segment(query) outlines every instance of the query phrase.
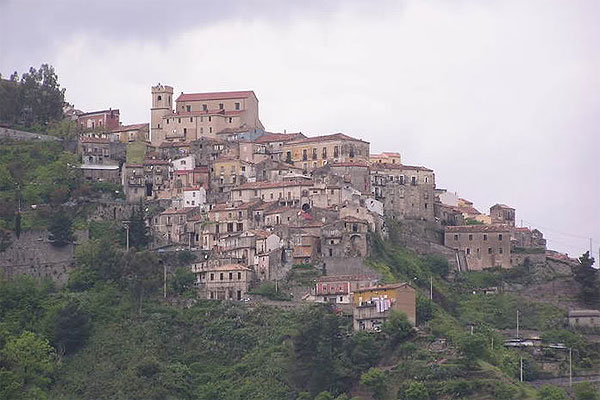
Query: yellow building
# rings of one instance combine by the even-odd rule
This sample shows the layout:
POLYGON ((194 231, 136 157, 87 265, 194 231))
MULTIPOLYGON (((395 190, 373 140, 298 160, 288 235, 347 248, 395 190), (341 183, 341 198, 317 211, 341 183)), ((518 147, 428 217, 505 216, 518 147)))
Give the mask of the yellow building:
POLYGON ((401 157, 400 153, 394 152, 383 152, 379 154, 370 154, 370 164, 396 164, 401 165, 401 157))
POLYGON ((412 324, 416 326, 416 290, 407 283, 398 283, 358 289, 353 291, 353 322, 354 330, 379 331, 382 325, 389 316, 390 310, 396 310, 404 313, 412 324))
POLYGON ((305 138, 288 142, 283 145, 283 160, 307 171, 321 167, 330 163, 361 162, 367 163, 369 160, 369 143, 359 139, 353 138, 342 133, 305 138))
POLYGON ((220 131, 236 129, 234 130, 263 131, 264 128, 258 117, 258 99, 253 91, 243 91, 204 93, 181 93, 173 102, 173 87, 160 85, 152 87, 152 99, 150 137, 152 145, 157 146, 166 141, 183 141, 188 142, 204 137, 215 137, 220 131))

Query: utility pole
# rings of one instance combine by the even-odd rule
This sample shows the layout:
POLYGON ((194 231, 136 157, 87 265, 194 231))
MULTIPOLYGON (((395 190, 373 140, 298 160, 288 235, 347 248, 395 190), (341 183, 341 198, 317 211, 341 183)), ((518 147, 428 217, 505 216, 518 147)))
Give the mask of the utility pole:
POLYGON ((569 348, 569 386, 572 387, 572 348, 569 348))
POLYGON ((433 278, 431 275, 430 280, 430 299, 432 302, 433 298, 433 278))
POLYGON ((130 243, 130 230, 129 221, 123 221, 125 222, 126 234, 126 250, 129 251, 130 243))
POLYGON ((494 338, 492 335, 491 340, 491 349, 494 350, 494 338))
POLYGON ((163 262, 163 297, 166 298, 167 296, 167 282, 166 284, 167 278, 167 274, 166 263, 163 262))
POLYGON ((523 359, 521 355, 520 360, 520 381, 523 382, 523 359))
POLYGON ((517 314, 516 327, 516 337, 519 338, 519 310, 517 310, 517 314))

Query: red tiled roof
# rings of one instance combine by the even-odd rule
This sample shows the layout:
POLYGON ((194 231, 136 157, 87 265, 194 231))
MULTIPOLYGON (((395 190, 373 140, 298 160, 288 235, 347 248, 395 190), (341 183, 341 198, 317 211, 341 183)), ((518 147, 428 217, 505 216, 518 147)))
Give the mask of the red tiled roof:
POLYGON ((199 186, 194 186, 186 188, 182 189, 185 191, 196 191, 201 189, 203 187, 199 186))
POLYGON ((169 161, 165 160, 151 159, 146 159, 143 161, 144 165, 168 165, 170 164, 169 161))
POLYGON ((498 203, 494 205, 490 208, 500 208, 514 210, 514 208, 509 206, 505 204, 499 203, 498 203))
POLYGON ((295 209, 291 207, 285 206, 280 206, 282 207, 278 207, 265 211, 264 214, 266 215, 270 215, 284 212, 289 211, 295 210, 300 211, 300 209, 295 209))
POLYGON ((135 124, 119 126, 120 127, 111 130, 110 132, 120 132, 134 130, 146 129, 149 127, 149 123, 141 123, 139 124, 135 124))
POLYGON ((312 255, 312 246, 295 246, 293 249, 293 257, 311 257, 312 255))
POLYGON ((342 162, 340 163, 336 163, 330 164, 332 168, 333 167, 367 167, 369 166, 365 163, 357 162, 342 162))
POLYGON ((306 137, 301 133, 268 133, 262 136, 261 136, 254 141, 257 143, 282 142, 286 142, 294 140, 298 140, 306 137))
POLYGON ((350 281, 371 280, 378 279, 376 275, 370 275, 350 275, 328 276, 324 276, 317 278, 317 282, 321 283, 330 282, 341 282, 350 281))
POLYGON ((452 226, 447 226, 444 230, 448 233, 469 233, 492 232, 510 232, 510 227, 507 225, 502 225, 474 225, 452 226))
POLYGON ((334 134, 324 135, 306 138, 293 141, 293 144, 297 144, 308 143, 328 141, 339 140, 343 140, 356 141, 360 142, 369 143, 362 140, 351 137, 342 133, 336 133, 334 134))
POLYGON ((371 168, 375 169, 379 169, 383 170, 388 169, 388 170, 392 169, 397 170, 411 170, 422 171, 433 172, 433 170, 422 166, 414 166, 399 164, 379 163, 375 163, 371 165, 371 168))
POLYGON ((177 118, 195 116, 221 116, 219 115, 228 116, 232 116, 241 114, 244 111, 240 110, 228 110, 230 111, 222 110, 200 110, 196 111, 189 111, 191 112, 183 111, 179 111, 163 115, 162 119, 171 118, 177 118))
POLYGON ((89 112, 83 113, 78 115, 78 117, 85 116, 100 114, 110 114, 111 112, 113 113, 120 114, 119 109, 108 109, 106 110, 102 110, 89 112))
POLYGON ((252 94, 256 97, 253 91, 230 91, 228 92, 218 92, 196 93, 190 93, 186 94, 182 93, 180 95, 176 100, 176 102, 185 101, 206 101, 215 100, 238 99, 249 98, 252 94))
POLYGON ((239 264, 226 264, 224 265, 209 267, 205 270, 210 271, 247 271, 251 270, 247 267, 243 265, 239 264))
POLYGON ((409 283, 405 282, 403 283, 387 284, 383 285, 379 285, 366 288, 362 288, 354 290, 354 293, 359 293, 368 291, 379 290, 391 289, 395 289, 403 287, 412 287, 409 283))
POLYGON ((233 190, 258 189, 263 189, 283 187, 300 186, 312 186, 313 184, 312 180, 297 181, 293 181, 271 182, 251 182, 241 185, 233 190))

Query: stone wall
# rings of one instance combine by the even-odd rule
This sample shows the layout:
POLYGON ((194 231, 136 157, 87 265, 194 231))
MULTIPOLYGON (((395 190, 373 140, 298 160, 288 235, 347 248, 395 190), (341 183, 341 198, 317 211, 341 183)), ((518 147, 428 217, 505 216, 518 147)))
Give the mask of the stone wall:
MULTIPOLYGON (((68 279, 68 274, 74 267, 73 263, 74 257, 74 249, 76 245, 70 244, 63 247, 55 247, 48 239, 48 231, 24 231, 18 239, 13 233, 12 238, 12 243, 6 251, 0 254, 0 273, 3 278, 7 279, 11 279, 19 275, 29 275, 37 279, 51 278, 60 286, 64 286, 68 279)), ((82 243, 88 240, 88 231, 77 232, 77 239, 76 243, 82 243)))

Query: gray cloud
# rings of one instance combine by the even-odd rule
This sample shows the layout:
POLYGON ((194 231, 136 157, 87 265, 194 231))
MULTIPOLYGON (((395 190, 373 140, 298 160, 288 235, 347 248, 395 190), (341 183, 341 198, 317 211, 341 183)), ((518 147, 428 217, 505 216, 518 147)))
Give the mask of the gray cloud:
POLYGON ((38 3, 17 1, 0 3, 0 71, 7 73, 46 61, 55 65, 69 100, 84 110, 118 106, 126 123, 149 120, 149 86, 159 81, 173 85, 176 91, 202 91, 252 88, 259 94, 263 122, 272 130, 299 130, 311 134, 341 131, 371 141, 373 151, 400 151, 407 162, 434 167, 438 184, 471 199, 482 212, 497 201, 513 205, 526 225, 543 226, 552 246, 576 255, 589 247, 587 237, 594 237, 596 252, 600 241, 600 171, 598 160, 600 113, 600 56, 597 51, 600 3, 589 1, 432 1, 384 2, 326 2, 189 2, 165 3, 133 1, 122 5, 116 2, 70 2, 38 3), (104 21, 101 16, 110 11, 111 18, 104 21), (28 17, 29 24, 16 23, 28 17))

